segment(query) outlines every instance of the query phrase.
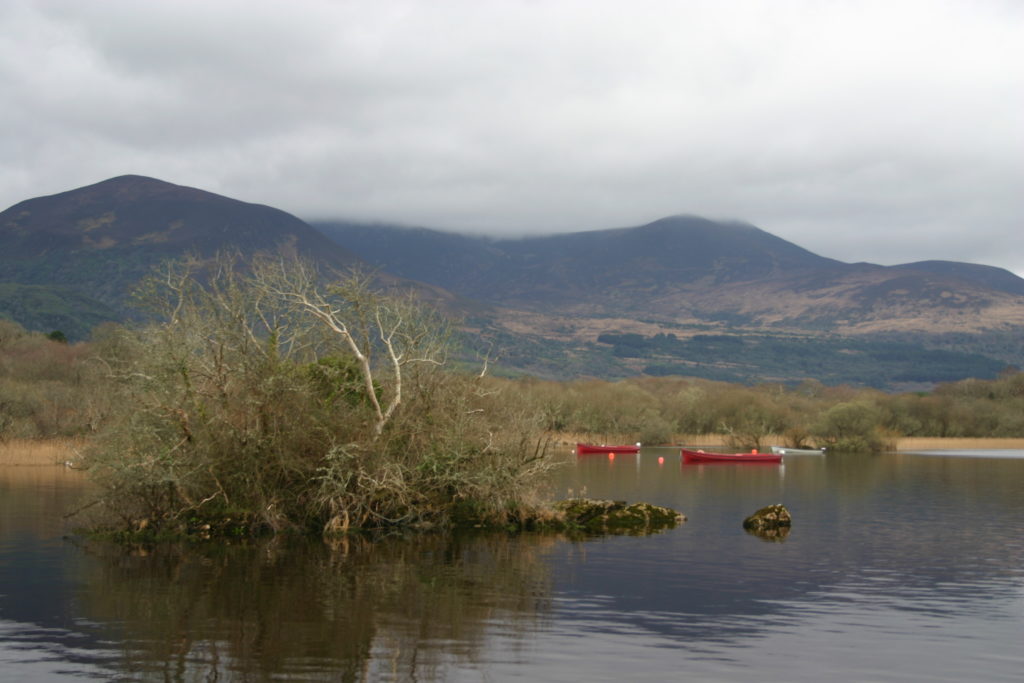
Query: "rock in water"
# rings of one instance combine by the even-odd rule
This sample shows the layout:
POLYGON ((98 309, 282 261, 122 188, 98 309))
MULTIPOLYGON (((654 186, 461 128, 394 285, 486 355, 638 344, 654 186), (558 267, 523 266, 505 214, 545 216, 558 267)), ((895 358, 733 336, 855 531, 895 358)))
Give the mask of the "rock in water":
POLYGON ((787 508, 780 503, 763 507, 744 520, 743 525, 744 529, 756 533, 768 532, 791 527, 791 516, 787 508))

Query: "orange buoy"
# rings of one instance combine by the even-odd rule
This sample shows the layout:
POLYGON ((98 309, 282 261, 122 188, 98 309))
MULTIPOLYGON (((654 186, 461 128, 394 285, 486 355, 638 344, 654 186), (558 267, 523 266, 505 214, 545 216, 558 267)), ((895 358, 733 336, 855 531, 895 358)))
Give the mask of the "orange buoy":
POLYGON ((659 456, 658 460, 658 464, 661 465, 665 464, 664 463, 664 458, 663 456, 659 456))
POLYGON ((614 460, 615 458, 615 453, 613 452, 609 452, 608 455, 608 459, 610 460, 614 460))

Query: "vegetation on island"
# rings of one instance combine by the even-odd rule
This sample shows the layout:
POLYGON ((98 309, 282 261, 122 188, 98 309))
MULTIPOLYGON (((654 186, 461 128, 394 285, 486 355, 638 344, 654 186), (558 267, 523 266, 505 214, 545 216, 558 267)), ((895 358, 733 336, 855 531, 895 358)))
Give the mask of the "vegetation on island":
POLYGON ((535 484, 550 465, 542 422, 516 395, 505 395, 482 375, 456 374, 444 368, 450 339, 448 323, 407 296, 382 296, 358 273, 327 283, 313 267, 297 259, 258 258, 245 268, 223 258, 211 268, 198 263, 170 264, 160 276, 149 279, 140 296, 159 321, 136 329, 111 328, 95 340, 95 357, 106 366, 114 408, 90 449, 87 464, 119 526, 158 532, 249 533, 255 530, 313 530, 331 532, 387 527, 433 527, 461 523, 485 525, 524 524, 536 514, 535 484))
POLYGON ((114 532, 207 536, 293 530, 339 533, 354 529, 538 524, 559 514, 542 496, 547 474, 554 465, 548 445, 560 434, 580 434, 599 441, 677 442, 681 435, 718 434, 738 448, 765 448, 780 435, 790 447, 810 445, 860 451, 882 450, 897 436, 1024 437, 1024 373, 1009 370, 995 379, 951 381, 926 392, 894 393, 809 380, 796 385, 768 384, 749 386, 692 377, 645 377, 619 381, 581 380, 569 382, 491 377, 484 358, 471 371, 449 360, 459 336, 451 324, 408 296, 378 292, 370 278, 356 273, 329 282, 308 263, 278 256, 259 258, 243 267, 231 259, 173 262, 148 279, 138 294, 152 321, 130 327, 109 323, 96 327, 89 342, 68 343, 63 332, 35 333, 0 319, 0 440, 81 437, 86 444, 81 462, 99 488, 94 524, 114 532))

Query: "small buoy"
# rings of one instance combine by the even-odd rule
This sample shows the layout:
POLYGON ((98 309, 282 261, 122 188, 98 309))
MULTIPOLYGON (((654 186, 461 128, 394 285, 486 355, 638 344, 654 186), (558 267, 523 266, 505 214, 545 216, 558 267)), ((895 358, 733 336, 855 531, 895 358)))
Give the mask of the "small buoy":
POLYGON ((608 455, 608 459, 610 460, 614 460, 615 458, 615 453, 613 452, 609 452, 608 455))
POLYGON ((663 456, 659 456, 658 460, 658 464, 661 465, 665 464, 664 463, 664 458, 663 456))
POLYGON ((751 451, 752 454, 758 454, 758 449, 754 448, 751 451))

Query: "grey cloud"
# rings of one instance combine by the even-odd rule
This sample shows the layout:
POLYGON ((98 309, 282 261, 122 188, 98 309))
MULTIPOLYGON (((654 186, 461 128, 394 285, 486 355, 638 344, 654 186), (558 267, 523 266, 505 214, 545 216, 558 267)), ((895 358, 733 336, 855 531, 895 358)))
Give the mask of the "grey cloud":
POLYGON ((42 1, 6 3, 0 10, 0 84, 11 103, 0 115, 8 135, 0 149, 0 204, 125 174, 141 173, 274 205, 308 218, 337 216, 398 221, 455 230, 512 233, 627 226, 681 212, 742 219, 829 257, 889 263, 935 257, 973 261, 1024 271, 1024 255, 1017 254, 1024 141, 1018 118, 1024 107, 1024 14, 1015 3, 913 0, 898 3, 738 2, 652 2, 639 5, 611 1, 279 2, 42 1))

